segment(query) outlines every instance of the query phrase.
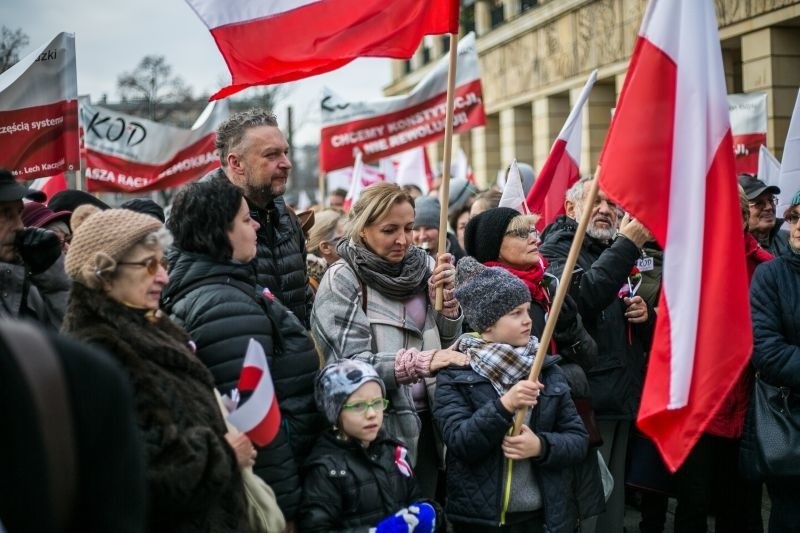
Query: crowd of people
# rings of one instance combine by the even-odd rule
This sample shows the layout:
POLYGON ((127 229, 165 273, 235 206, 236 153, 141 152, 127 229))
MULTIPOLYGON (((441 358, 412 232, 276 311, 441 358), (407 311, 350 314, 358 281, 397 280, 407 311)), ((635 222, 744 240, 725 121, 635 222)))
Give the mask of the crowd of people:
MULTIPOLYGON (((753 357, 682 466, 669 476, 649 441, 634 427, 657 313, 661 279, 661 250, 648 231, 602 192, 590 203, 591 176, 581 179, 565 193, 565 213, 539 232, 537 216, 498 206, 500 194, 457 179, 451 183, 448 205, 411 187, 382 182, 366 188, 347 213, 343 212, 344 191, 332 191, 329 204, 303 220, 283 201, 291 171, 288 144, 273 114, 257 109, 233 115, 216 133, 221 168, 177 191, 167 213, 151 200, 135 199, 113 209, 90 194, 70 190, 39 201, 7 171, 0 171, 0 314, 7 323, 30 322, 36 330, 0 329, 0 393, 7 407, 0 420, 9 433, 0 442, 0 531, 286 531, 623 532, 626 502, 640 506, 642 532, 664 532, 668 496, 676 498, 675 532, 706 532, 711 515, 717 532, 762 532, 762 484, 771 499, 769 533, 800 531, 800 477, 779 475, 756 479, 739 464, 755 380, 783 387, 792 403, 800 390, 800 190, 781 219, 775 213, 778 190, 747 174, 739 177, 744 247, 752 280, 753 357), (236 391, 250 341, 264 348, 282 421, 273 440, 262 447, 225 422, 230 403, 250 401, 247 392, 236 391), (589 224, 538 380, 528 378, 581 215, 588 212, 589 224), (14 356, 24 334, 51 347, 56 363, 35 376, 14 356), (49 400, 66 383, 68 420, 59 438, 70 444, 53 453, 49 400), (438 253, 440 210, 449 220, 446 253, 438 253), (251 479, 259 478, 261 499, 253 498, 251 479), (443 293, 441 310, 434 309, 437 289, 443 293), (519 432, 511 431, 517 414, 522 422, 519 432)), ((526 190, 534 184, 533 170, 523 164, 526 190)))

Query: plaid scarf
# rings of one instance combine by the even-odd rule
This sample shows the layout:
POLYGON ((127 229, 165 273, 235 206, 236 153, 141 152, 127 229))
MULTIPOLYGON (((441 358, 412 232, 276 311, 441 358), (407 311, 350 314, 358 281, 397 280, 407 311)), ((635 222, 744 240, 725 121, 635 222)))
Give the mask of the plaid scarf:
POLYGON ((514 347, 508 344, 489 342, 472 334, 463 334, 457 341, 455 350, 469 355, 471 368, 479 375, 489 380, 494 388, 501 396, 522 379, 527 379, 535 357, 539 342, 535 336, 531 336, 527 345, 522 347, 514 347))

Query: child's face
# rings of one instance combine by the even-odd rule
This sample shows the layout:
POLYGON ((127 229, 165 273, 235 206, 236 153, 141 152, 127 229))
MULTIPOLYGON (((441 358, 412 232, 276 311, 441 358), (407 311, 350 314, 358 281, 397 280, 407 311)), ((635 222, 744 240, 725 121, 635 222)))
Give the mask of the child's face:
POLYGON ((490 342, 508 344, 512 346, 519 347, 527 345, 530 339, 532 323, 529 314, 530 303, 525 303, 516 307, 506 314, 481 334, 482 338, 490 342))
POLYGON ((365 383, 349 396, 340 413, 339 420, 339 426, 342 431, 351 438, 359 440, 365 447, 375 439, 382 425, 384 406, 382 402, 383 398, 380 386, 374 380, 365 383), (373 405, 365 409, 371 402, 373 405))

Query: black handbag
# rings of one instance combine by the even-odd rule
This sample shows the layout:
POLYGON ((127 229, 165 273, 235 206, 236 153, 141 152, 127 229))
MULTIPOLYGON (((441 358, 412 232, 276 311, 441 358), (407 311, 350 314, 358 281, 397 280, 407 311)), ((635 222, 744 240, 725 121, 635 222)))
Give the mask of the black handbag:
POLYGON ((740 470, 746 478, 759 480, 800 475, 800 395, 794 393, 787 387, 774 386, 764 381, 756 374, 755 384, 745 423, 740 455, 740 470))

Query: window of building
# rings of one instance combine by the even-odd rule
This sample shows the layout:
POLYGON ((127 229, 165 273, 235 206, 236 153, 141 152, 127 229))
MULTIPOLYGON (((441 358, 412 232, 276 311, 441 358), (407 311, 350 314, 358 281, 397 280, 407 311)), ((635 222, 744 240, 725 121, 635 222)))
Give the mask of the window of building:
POLYGON ((494 28, 504 23, 505 19, 504 16, 504 6, 502 0, 494 0, 491 2, 490 13, 491 27, 494 28))
POLYGON ((522 0, 521 3, 521 12, 524 12, 537 6, 538 4, 538 0, 522 0))

